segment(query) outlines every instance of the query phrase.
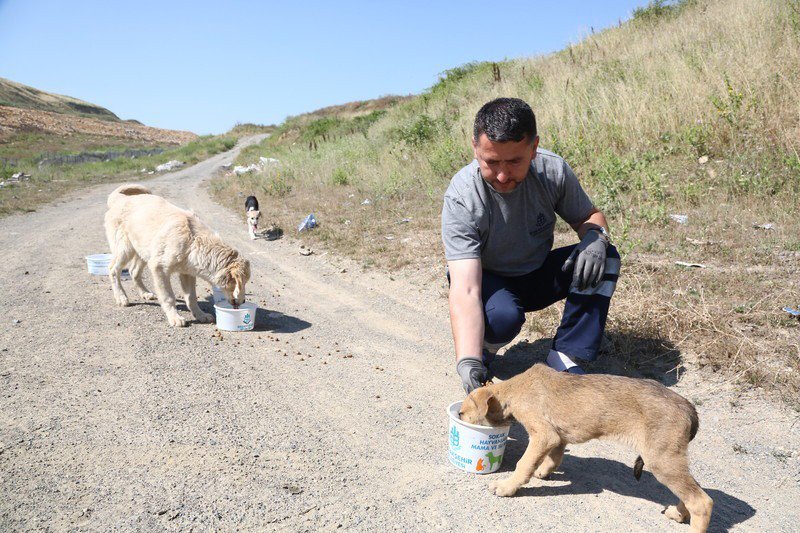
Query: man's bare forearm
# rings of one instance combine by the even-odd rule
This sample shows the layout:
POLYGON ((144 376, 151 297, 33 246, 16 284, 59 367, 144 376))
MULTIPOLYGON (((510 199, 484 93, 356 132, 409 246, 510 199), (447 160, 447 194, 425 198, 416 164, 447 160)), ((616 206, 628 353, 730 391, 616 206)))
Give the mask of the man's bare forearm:
POLYGON ((484 327, 483 307, 479 289, 451 288, 449 298, 450 315, 457 360, 467 356, 480 357, 483 343, 484 327))

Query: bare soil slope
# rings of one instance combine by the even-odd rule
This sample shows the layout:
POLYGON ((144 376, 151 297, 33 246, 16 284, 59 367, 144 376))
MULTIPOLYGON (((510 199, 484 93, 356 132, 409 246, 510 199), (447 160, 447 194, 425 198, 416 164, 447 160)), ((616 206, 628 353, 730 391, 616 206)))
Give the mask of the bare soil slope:
POLYGON ((31 109, 25 109, 0 105, 0 139, 16 132, 40 132, 64 136, 75 134, 85 134, 155 143, 184 144, 197 138, 197 135, 191 132, 154 128, 131 122, 117 122, 31 109))

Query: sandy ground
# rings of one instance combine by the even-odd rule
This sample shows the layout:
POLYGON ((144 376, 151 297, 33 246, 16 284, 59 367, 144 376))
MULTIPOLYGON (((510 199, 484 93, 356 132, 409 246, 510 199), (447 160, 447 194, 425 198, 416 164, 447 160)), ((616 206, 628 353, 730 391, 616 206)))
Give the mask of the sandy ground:
MULTIPOLYGON (((255 332, 217 335, 214 326, 192 323, 185 329, 170 328, 159 306, 139 301, 131 287, 132 307, 115 307, 107 279, 86 274, 84 255, 107 251, 102 225, 106 196, 116 185, 98 186, 30 214, 10 216, 0 221, 0 305, 4 320, 0 341, 0 530, 288 530, 381 529, 484 531, 688 531, 660 514, 675 498, 647 472, 637 484, 631 472, 635 453, 611 442, 571 446, 559 472, 549 481, 534 480, 514 498, 502 499, 489 495, 487 483, 512 469, 528 441, 523 431, 513 427, 501 473, 482 477, 462 473, 447 462, 447 405, 464 397, 454 366, 443 282, 416 275, 365 271, 345 260, 322 254, 303 257, 289 237, 273 242, 248 240, 242 219, 209 200, 204 183, 220 165, 231 161, 237 149, 149 182, 150 187, 179 205, 191 208, 252 261, 254 274, 248 298, 261 304, 255 332)), ((800 520, 800 424, 796 413, 752 395, 738 395, 732 386, 688 367, 673 389, 698 403, 701 429, 690 449, 693 473, 715 501, 712 531, 798 531, 800 520)), ((531 364, 543 356, 538 352, 516 357, 516 364, 531 364)), ((208 286, 200 281, 199 292, 207 297, 208 286)))

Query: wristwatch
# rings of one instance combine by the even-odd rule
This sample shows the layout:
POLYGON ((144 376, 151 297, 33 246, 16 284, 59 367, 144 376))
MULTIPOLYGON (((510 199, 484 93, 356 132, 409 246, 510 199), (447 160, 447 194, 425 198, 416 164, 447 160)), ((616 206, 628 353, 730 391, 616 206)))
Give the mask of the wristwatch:
POLYGON ((588 231, 595 231, 599 233, 607 246, 611 244, 611 239, 609 234, 605 227, 601 226, 597 226, 589 229, 588 231))

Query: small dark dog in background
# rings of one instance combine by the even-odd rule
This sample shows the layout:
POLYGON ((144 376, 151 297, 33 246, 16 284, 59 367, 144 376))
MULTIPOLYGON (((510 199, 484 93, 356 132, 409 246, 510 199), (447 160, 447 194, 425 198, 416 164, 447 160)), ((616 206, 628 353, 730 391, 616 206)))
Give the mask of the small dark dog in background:
POLYGON ((257 237, 256 232, 258 229, 258 224, 260 217, 259 205, 256 196, 248 196, 245 203, 246 213, 248 225, 248 231, 251 239, 255 240, 257 237))

